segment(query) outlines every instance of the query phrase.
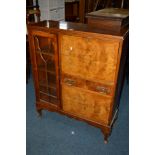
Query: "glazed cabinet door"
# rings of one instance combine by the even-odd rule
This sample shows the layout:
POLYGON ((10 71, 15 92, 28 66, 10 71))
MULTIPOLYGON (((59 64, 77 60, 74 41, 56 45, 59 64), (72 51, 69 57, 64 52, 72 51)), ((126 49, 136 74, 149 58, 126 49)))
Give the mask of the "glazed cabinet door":
POLYGON ((55 34, 50 34, 45 32, 33 31, 31 37, 31 49, 32 47, 31 53, 31 57, 33 65, 34 76, 35 80, 36 93, 37 99, 38 102, 47 103, 57 105, 59 105, 59 83, 58 64, 58 54, 57 35, 55 34))

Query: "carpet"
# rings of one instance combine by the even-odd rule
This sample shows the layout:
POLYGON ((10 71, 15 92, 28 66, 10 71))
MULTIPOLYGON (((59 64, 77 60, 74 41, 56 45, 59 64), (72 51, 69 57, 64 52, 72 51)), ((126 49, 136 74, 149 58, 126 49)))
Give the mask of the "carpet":
POLYGON ((119 112, 118 118, 113 127, 112 133, 109 139, 108 144, 104 144, 103 140, 103 136, 99 128, 94 127, 84 122, 78 121, 74 119, 68 118, 69 117, 54 112, 42 111, 42 118, 38 117, 35 107, 35 97, 33 81, 31 77, 30 80, 26 87, 26 114, 27 112, 26 121, 26 147, 27 155, 128 155, 129 153, 129 88, 127 80, 125 80, 121 97, 119 112))

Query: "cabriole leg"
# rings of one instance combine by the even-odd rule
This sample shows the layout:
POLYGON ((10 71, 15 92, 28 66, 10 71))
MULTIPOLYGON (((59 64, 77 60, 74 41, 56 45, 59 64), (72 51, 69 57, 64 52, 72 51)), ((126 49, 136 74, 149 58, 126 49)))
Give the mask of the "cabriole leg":
POLYGON ((108 143, 108 139, 109 135, 108 134, 104 134, 104 143, 107 144, 108 143))
POLYGON ((37 109, 38 115, 38 117, 41 117, 42 115, 42 110, 40 108, 38 111, 37 109))
POLYGON ((107 144, 108 142, 108 137, 110 136, 111 130, 110 128, 102 128, 101 130, 104 136, 104 143, 107 144))

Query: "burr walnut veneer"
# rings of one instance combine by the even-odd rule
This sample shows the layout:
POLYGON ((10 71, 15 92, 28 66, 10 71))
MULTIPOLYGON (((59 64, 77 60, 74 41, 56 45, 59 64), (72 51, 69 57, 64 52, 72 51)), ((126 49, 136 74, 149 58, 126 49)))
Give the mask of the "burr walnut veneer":
POLYGON ((36 99, 36 106, 37 110, 41 115, 41 110, 55 111, 77 119, 85 121, 92 125, 100 128, 104 135, 105 143, 110 134, 112 126, 117 115, 119 102, 123 80, 124 66, 127 53, 128 33, 128 28, 123 29, 119 32, 113 32, 108 30, 91 28, 86 24, 49 21, 43 21, 36 24, 32 24, 28 26, 30 47, 31 49, 31 60, 35 87, 36 99))

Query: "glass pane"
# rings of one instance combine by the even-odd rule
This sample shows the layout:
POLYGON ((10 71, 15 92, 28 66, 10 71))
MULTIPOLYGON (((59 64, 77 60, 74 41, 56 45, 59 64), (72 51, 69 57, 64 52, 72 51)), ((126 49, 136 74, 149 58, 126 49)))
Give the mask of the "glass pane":
POLYGON ((43 70, 39 70, 38 68, 38 79, 39 83, 40 97, 41 100, 44 101, 52 103, 56 103, 57 96, 56 85, 56 74, 53 74, 53 72, 48 72, 47 69, 43 70))
POLYGON ((54 51, 54 47, 52 43, 55 40, 52 40, 52 38, 45 37, 39 36, 35 36, 34 41, 35 39, 35 47, 37 66, 38 77, 39 87, 40 99, 42 102, 46 102, 50 103, 55 104, 57 103, 57 99, 56 80, 56 74, 54 56, 55 52, 54 51))
POLYGON ((52 56, 48 56, 43 54, 36 54, 36 56, 37 66, 39 70, 46 70, 50 72, 53 72, 55 75, 55 64, 52 56))
POLYGON ((50 87, 56 87, 56 78, 55 74, 53 74, 49 72, 45 71, 47 70, 44 71, 40 70, 42 71, 38 70, 38 76, 39 84, 50 87))
POLYGON ((40 99, 42 102, 46 102, 54 104, 57 104, 57 99, 49 95, 42 93, 40 93, 40 99))
POLYGON ((40 88, 40 92, 44 94, 46 94, 55 98, 56 96, 56 90, 53 86, 53 88, 44 86, 42 85, 40 85, 39 88, 40 88))
POLYGON ((36 49, 34 50, 39 51, 43 53, 54 54, 54 47, 52 43, 52 38, 45 37, 39 36, 35 36, 35 41, 36 49))

